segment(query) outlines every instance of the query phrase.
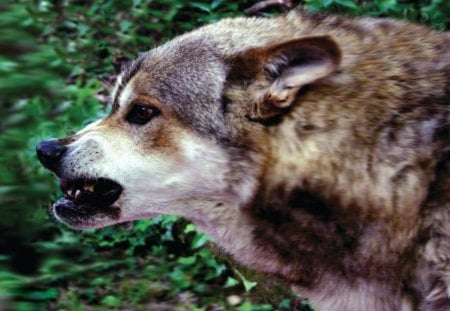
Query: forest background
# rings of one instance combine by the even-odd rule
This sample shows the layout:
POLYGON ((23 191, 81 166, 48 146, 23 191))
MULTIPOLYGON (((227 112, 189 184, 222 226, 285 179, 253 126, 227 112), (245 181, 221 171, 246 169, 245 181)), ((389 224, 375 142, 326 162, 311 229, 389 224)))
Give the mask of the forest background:
POLYGON ((447 30, 450 25, 450 0, 409 1, 391 0, 358 1, 354 0, 254 1, 199 0, 195 1, 146 0, 118 1, 96 0, 35 1, 8 1, 0 3, 0 296, 0 310, 292 310, 311 310, 306 301, 293 296, 286 286, 275 280, 265 278, 233 263, 188 221, 169 216, 136 222, 132 228, 113 227, 81 232, 70 230, 49 217, 48 208, 61 194, 55 179, 40 166, 35 156, 35 144, 43 139, 63 136, 106 114, 110 110, 108 96, 115 78, 123 66, 138 55, 178 34, 225 17, 253 14, 268 16, 282 14, 290 7, 301 5, 307 10, 340 13, 351 15, 387 16, 427 24, 436 29, 447 30))

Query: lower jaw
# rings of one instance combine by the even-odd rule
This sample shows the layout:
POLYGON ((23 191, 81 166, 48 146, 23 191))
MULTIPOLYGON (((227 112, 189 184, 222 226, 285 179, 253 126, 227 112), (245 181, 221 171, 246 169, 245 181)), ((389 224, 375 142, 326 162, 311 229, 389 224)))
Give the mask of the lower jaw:
POLYGON ((66 224, 73 229, 83 229, 103 227, 112 224, 117 223, 120 218, 120 209, 112 206, 105 207, 82 205, 78 205, 67 199, 63 198, 55 203, 52 208, 52 213, 57 220, 66 224))

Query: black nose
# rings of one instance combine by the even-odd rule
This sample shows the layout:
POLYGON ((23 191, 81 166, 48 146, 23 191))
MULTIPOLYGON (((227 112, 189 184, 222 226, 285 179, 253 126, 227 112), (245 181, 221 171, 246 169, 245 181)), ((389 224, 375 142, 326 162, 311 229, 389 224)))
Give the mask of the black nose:
POLYGON ((50 170, 55 171, 57 168, 61 158, 67 149, 65 145, 61 144, 58 140, 54 139, 49 139, 51 140, 46 140, 39 143, 36 148, 37 157, 44 167, 50 170))

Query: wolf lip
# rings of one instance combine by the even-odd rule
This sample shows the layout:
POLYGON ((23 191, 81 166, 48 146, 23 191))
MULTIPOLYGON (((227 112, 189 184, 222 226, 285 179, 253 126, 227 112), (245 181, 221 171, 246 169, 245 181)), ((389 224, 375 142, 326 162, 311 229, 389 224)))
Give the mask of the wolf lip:
POLYGON ((99 178, 97 179, 78 179, 74 180, 60 179, 60 185, 64 195, 64 199, 70 201, 75 205, 84 206, 88 206, 107 207, 114 203, 119 197, 123 189, 118 183, 106 178, 99 178))

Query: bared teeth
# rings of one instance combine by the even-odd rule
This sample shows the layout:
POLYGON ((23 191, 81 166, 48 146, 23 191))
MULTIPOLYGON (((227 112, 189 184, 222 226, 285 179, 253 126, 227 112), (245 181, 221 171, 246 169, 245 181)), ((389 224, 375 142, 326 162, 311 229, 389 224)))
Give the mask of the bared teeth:
POLYGON ((80 181, 76 180, 71 182, 66 180, 61 179, 60 182, 61 186, 61 190, 62 190, 66 198, 72 199, 84 200, 84 194, 88 195, 92 195, 95 191, 96 183, 93 181, 88 180, 80 181))
POLYGON ((91 206, 98 205, 103 207, 110 206, 120 196, 123 189, 120 185, 113 181, 105 178, 88 179, 84 178, 78 178, 80 179, 66 180, 61 179, 60 182, 61 189, 64 194, 65 199, 70 201, 77 206, 91 206))
POLYGON ((79 198, 82 192, 85 191, 94 192, 94 185, 92 184, 87 184, 82 187, 78 188, 73 188, 65 190, 65 195, 72 198, 79 198))

